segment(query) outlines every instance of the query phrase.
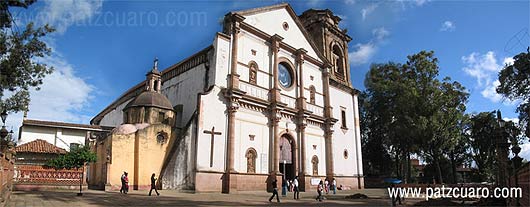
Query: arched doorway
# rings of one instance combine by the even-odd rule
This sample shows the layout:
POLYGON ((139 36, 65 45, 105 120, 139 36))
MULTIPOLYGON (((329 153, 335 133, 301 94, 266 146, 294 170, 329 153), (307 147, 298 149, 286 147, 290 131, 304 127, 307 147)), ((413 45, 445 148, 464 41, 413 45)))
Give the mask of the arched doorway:
POLYGON ((281 136, 280 141, 280 162, 279 164, 280 172, 284 174, 285 175, 285 179, 294 179, 295 175, 295 154, 294 156, 295 150, 295 144, 292 137, 286 134, 285 134, 281 136))

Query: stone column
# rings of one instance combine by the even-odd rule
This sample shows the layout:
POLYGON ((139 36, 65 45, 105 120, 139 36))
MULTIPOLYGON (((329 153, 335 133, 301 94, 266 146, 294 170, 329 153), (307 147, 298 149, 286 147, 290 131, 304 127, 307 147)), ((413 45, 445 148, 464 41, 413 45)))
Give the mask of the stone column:
POLYGON ((304 57, 307 52, 305 49, 301 48, 296 51, 296 60, 298 68, 298 75, 299 83, 298 87, 299 91, 299 96, 297 101, 299 112, 304 112, 302 111, 306 109, 306 99, 304 96, 304 86, 303 71, 304 57))
POLYGON ((337 120, 333 118, 332 111, 332 107, 330 106, 329 83, 329 76, 330 66, 326 64, 324 67, 323 77, 324 93, 324 115, 326 120, 324 126, 325 124, 325 132, 324 136, 325 142, 326 166, 326 175, 328 179, 332 179, 334 176, 334 169, 332 141, 333 125, 337 120))
POLYGON ((243 16, 234 13, 229 17, 230 25, 230 31, 232 35, 230 74, 228 76, 229 81, 228 84, 228 88, 224 93, 225 98, 228 100, 227 110, 228 128, 227 136, 226 159, 225 172, 223 176, 222 189, 222 193, 229 193, 234 190, 237 190, 237 183, 236 176, 230 174, 237 172, 234 170, 234 151, 235 129, 235 114, 238 109, 238 98, 245 93, 239 90, 239 76, 237 72, 238 52, 238 42, 241 22, 245 19, 243 16))
POLYGON ((297 127, 297 131, 299 135, 300 139, 299 145, 298 145, 300 156, 298 160, 299 164, 299 167, 297 171, 299 178, 299 182, 300 190, 305 191, 306 160, 305 137, 305 131, 306 125, 305 121, 306 117, 305 115, 308 111, 306 109, 306 99, 304 96, 304 80, 303 71, 304 57, 307 51, 302 48, 296 51, 297 62, 298 68, 299 88, 298 86, 299 92, 299 96, 297 100, 298 113, 297 116, 298 120, 297 127))
POLYGON ((300 117, 302 121, 299 121, 298 128, 298 132, 300 135, 300 160, 299 158, 300 164, 300 168, 298 172, 299 179, 299 187, 301 191, 305 191, 305 175, 307 174, 306 169, 306 158, 305 137, 305 127, 306 129, 305 117, 300 117))
POLYGON ((226 158, 227 162, 225 168, 225 172, 223 176, 222 193, 229 193, 237 190, 237 182, 236 177, 231 174, 236 173, 234 166, 234 152, 235 130, 235 115, 239 107, 238 104, 238 99, 234 97, 234 94, 225 95, 229 98, 229 105, 227 106, 228 120, 228 130, 226 154, 226 158))
POLYGON ((280 141, 278 123, 280 120, 278 103, 279 105, 281 99, 279 86, 278 79, 278 66, 279 62, 278 58, 278 54, 280 47, 280 43, 284 39, 280 36, 276 34, 271 37, 270 43, 273 55, 273 87, 270 92, 271 94, 271 98, 270 102, 271 102, 270 116, 272 124, 273 130, 273 170, 274 174, 278 174, 280 172, 279 167, 280 150, 279 149, 279 139, 280 141))
POLYGON ((238 57, 238 42, 240 30, 240 24, 245 18, 242 16, 238 14, 232 14, 231 19, 232 46, 231 49, 231 64, 229 78, 229 82, 228 84, 229 88, 234 89, 239 89, 239 74, 237 73, 238 57))

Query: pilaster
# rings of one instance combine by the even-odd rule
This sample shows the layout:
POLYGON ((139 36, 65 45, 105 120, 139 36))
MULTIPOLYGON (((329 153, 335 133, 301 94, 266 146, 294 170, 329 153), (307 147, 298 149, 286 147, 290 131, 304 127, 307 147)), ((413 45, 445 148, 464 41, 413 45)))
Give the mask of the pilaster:
POLYGON ((325 130, 324 135, 325 143, 326 165, 326 175, 328 179, 332 179, 334 176, 334 169, 333 150, 332 145, 333 147, 332 133, 333 135, 333 125, 337 120, 333 118, 332 112, 332 108, 330 104, 329 77, 330 79, 330 67, 327 63, 324 67, 323 74, 324 96, 324 116, 326 120, 324 124, 325 130))
POLYGON ((238 53, 239 38, 240 30, 240 26, 241 22, 245 19, 243 16, 234 13, 230 18, 231 22, 232 43, 231 48, 231 62, 230 73, 228 76, 229 85, 228 83, 229 88, 234 89, 238 89, 239 87, 239 76, 237 71, 238 53))

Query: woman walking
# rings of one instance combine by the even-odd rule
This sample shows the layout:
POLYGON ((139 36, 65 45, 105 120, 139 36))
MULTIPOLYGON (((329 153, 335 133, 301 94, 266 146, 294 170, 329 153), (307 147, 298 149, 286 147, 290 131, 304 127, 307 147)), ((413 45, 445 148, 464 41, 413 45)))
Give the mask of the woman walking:
POLYGON ((322 181, 323 180, 321 180, 318 185, 317 187, 317 191, 318 195, 315 200, 318 200, 320 203, 322 200, 322 195, 324 187, 323 185, 324 185, 322 181))
POLYGON ((151 188, 149 194, 149 196, 151 196, 152 190, 156 190, 155 191, 158 197, 160 195, 156 188, 156 181, 157 179, 155 177, 155 173, 153 173, 151 177, 151 188))
POLYGON ((272 196, 270 197, 269 202, 271 202, 274 197, 275 195, 277 199, 277 202, 281 202, 280 201, 278 194, 277 181, 275 178, 272 182, 273 192, 272 196))

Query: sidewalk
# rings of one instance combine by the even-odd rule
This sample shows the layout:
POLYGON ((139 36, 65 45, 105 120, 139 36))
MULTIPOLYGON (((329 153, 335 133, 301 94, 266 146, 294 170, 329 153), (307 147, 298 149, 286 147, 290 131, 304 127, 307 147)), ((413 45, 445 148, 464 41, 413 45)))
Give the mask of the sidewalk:
POLYGON ((389 206, 389 200, 378 196, 382 191, 379 189, 368 189, 370 190, 340 191, 335 195, 324 195, 327 199, 322 202, 315 202, 316 192, 300 192, 300 200, 294 200, 291 192, 285 197, 280 197, 281 203, 271 202, 267 202, 271 194, 266 192, 241 192, 233 194, 209 193, 183 193, 175 191, 165 190, 160 190, 161 196, 148 196, 148 191, 132 191, 126 195, 115 192, 107 192, 91 190, 85 191, 83 196, 76 196, 76 191, 39 191, 27 192, 17 191, 13 192, 11 199, 6 206, 14 207, 23 206, 51 206, 55 207, 64 206, 272 206, 377 206, 389 206), (362 193, 368 195, 370 199, 347 199, 343 198, 354 193, 362 193))

